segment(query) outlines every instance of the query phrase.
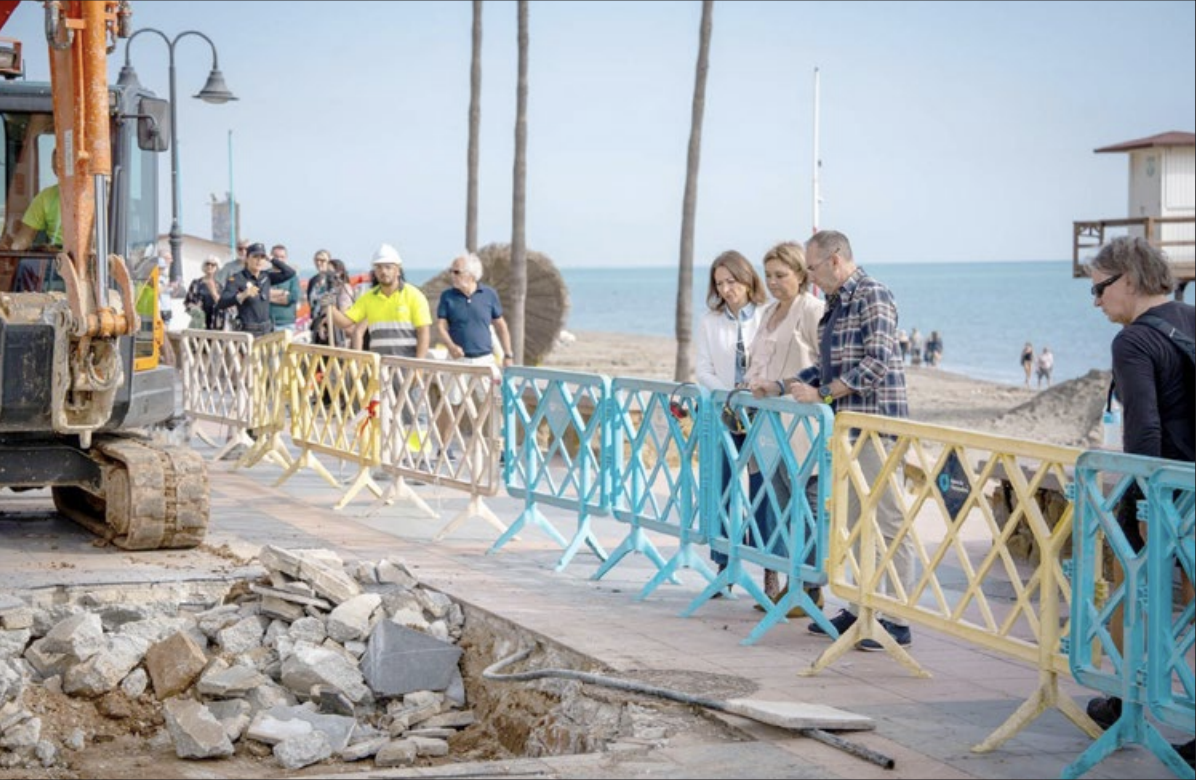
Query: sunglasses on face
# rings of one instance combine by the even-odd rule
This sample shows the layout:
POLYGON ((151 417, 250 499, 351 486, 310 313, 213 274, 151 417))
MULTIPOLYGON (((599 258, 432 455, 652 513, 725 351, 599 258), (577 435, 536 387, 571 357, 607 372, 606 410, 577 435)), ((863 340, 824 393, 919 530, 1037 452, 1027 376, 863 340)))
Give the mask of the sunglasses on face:
POLYGON ((1119 280, 1123 275, 1123 273, 1117 273, 1102 281, 1091 286, 1090 291, 1094 298, 1100 299, 1107 288, 1119 280))

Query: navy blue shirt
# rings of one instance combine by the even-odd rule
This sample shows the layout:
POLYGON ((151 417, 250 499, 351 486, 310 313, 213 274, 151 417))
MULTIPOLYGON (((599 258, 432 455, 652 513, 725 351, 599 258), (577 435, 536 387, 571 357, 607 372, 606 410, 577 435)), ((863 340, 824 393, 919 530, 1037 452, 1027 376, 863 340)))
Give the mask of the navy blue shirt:
POLYGON ((503 316, 501 303, 495 289, 479 284, 473 295, 467 296, 455 287, 449 287, 442 292, 438 305, 437 318, 447 320, 449 336, 456 345, 462 348, 465 356, 471 358, 491 354, 493 349, 490 327, 492 321, 503 316))

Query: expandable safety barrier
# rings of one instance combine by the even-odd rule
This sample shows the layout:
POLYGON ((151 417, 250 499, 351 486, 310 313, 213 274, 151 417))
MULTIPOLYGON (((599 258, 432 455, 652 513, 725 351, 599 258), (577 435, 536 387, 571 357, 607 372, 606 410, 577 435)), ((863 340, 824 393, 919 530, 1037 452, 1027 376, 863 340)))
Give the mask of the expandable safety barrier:
POLYGON ((923 625, 1038 666, 1039 685, 1033 696, 975 750, 988 751, 1003 743, 1052 705, 1095 738, 1100 731, 1069 697, 1059 691, 1058 676, 1069 672, 1060 637, 1066 635, 1070 590, 1063 569, 1064 552, 1071 544, 1072 505, 1065 495, 1079 450, 866 414, 840 412, 834 422, 829 574, 833 592, 859 606, 858 620, 841 636, 828 624, 822 626, 836 640, 805 673, 820 671, 864 639, 872 639, 916 674, 927 675, 912 657, 877 621, 881 614, 901 623, 923 625))
POLYGON ((341 485, 312 454, 323 453, 357 465, 358 471, 335 508, 341 508, 366 486, 379 496, 383 492, 372 480, 370 469, 380 464, 380 444, 378 410, 380 358, 376 353, 313 345, 291 344, 286 354, 287 376, 291 378, 289 385, 290 430, 293 443, 300 448, 300 454, 275 484, 280 486, 301 468, 310 466, 335 488, 341 485))
POLYGON ((290 333, 282 329, 253 339, 249 354, 250 431, 253 442, 234 467, 251 467, 267 457, 285 469, 290 467, 292 460, 289 452, 280 437, 287 423, 286 396, 288 380, 286 355, 290 342, 290 333))
POLYGON ((665 580, 674 581, 674 574, 681 568, 694 568, 709 582, 715 575, 695 548, 705 541, 700 528, 699 492, 705 478, 699 476, 699 446, 707 415, 698 412, 710 405, 709 392, 697 385, 622 378, 612 381, 611 428, 612 446, 611 513, 632 528, 592 578, 599 579, 621 562, 628 553, 637 552, 651 559, 659 570, 636 598, 644 599, 665 580), (666 562, 644 530, 675 538, 679 544, 678 551, 666 562))
POLYGON ((183 410, 190 420, 213 422, 228 427, 228 439, 222 446, 197 427, 194 432, 210 446, 221 447, 212 459, 219 460, 240 444, 248 448, 253 443, 247 434, 253 414, 250 387, 251 364, 248 357, 253 340, 251 334, 189 329, 182 332, 180 364, 183 372, 183 410))
POLYGON ((610 381, 606 376, 513 366, 505 370, 503 383, 504 441, 504 482, 510 495, 525 499, 525 508, 517 519, 489 550, 497 552, 531 520, 566 550, 555 567, 560 572, 568 565, 583 542, 604 562, 608 557, 591 530, 591 517, 609 513, 609 466, 602 458, 609 450, 609 429, 605 410, 610 394, 610 381), (575 510, 578 516, 578 529, 569 542, 538 511, 539 502, 575 510))
POLYGON ((1063 777, 1079 777, 1124 744, 1143 744, 1179 777, 1193 777, 1193 771, 1147 717, 1148 711, 1167 725, 1192 733, 1196 719, 1196 689, 1188 656, 1194 642, 1194 605, 1190 600, 1175 611, 1173 573, 1178 568, 1191 583, 1193 574, 1194 525, 1196 521, 1196 467, 1188 463, 1110 452, 1086 452, 1079 458, 1076 471, 1076 548, 1069 657, 1073 675, 1080 683, 1122 700, 1121 716, 1102 736, 1064 770, 1063 777), (1127 502, 1137 503, 1129 513, 1145 526, 1146 548, 1135 552, 1118 521, 1119 510, 1127 502), (1124 576, 1122 583, 1110 589, 1105 579, 1102 538, 1124 576), (1111 631, 1115 622, 1123 628, 1122 648, 1116 646, 1111 631))
POLYGON ((820 519, 825 510, 827 487, 818 475, 830 472, 829 441, 833 418, 829 409, 823 404, 799 404, 788 398, 757 399, 745 392, 717 393, 707 407, 703 453, 711 453, 703 467, 710 489, 701 491, 702 531, 712 549, 726 556, 727 566, 681 614, 687 617, 728 586, 738 584, 765 610, 765 616, 742 643, 751 645, 779 622, 786 622, 789 610, 799 606, 812 618, 825 622, 822 612, 805 591, 826 581, 824 565, 827 547, 826 522, 820 519), (787 592, 775 603, 742 568, 746 561, 790 578, 787 592))
POLYGON ((380 416, 381 420, 381 467, 394 475, 393 484, 382 498, 386 504, 401 495, 433 517, 438 516, 406 483, 407 479, 447 485, 470 493, 469 505, 433 537, 438 541, 471 517, 482 517, 502 533, 508 528, 483 501, 482 497, 496 495, 499 484, 498 466, 500 455, 498 388, 495 383, 496 368, 461 363, 387 356, 381 360, 380 416))

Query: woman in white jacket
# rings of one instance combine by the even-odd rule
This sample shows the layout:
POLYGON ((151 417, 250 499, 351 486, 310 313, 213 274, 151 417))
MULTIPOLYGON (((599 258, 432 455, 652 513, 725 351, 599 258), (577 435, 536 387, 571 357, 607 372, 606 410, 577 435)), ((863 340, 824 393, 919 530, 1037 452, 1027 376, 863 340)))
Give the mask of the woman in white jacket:
MULTIPOLYGON (((712 391, 729 391, 738 387, 745 387, 748 367, 747 354, 761 321, 761 306, 766 300, 764 285, 750 262, 739 252, 731 250, 722 253, 711 264, 706 302, 709 309, 703 316, 699 324, 696 341, 696 379, 700 385, 712 391)), ((711 558, 721 573, 727 565, 727 556, 712 549, 711 558)), ((730 464, 722 462, 723 485, 731 478, 730 464)), ((751 476, 749 490, 754 492, 762 480, 758 474, 751 476)), ((736 445, 742 445, 743 437, 739 436, 736 445)))

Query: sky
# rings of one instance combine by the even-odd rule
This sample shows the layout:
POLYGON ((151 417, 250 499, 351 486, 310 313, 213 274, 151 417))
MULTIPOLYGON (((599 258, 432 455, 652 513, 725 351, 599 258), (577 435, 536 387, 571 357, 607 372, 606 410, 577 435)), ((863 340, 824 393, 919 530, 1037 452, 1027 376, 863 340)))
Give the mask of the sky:
MULTIPOLYGON (((1070 260, 1073 220, 1127 217, 1128 154, 1093 154, 1095 148, 1168 131, 1196 128, 1196 2, 759 2, 715 2, 699 174, 694 263, 700 269, 728 248, 757 260, 777 241, 808 238, 813 227, 814 70, 820 73, 821 225, 847 233, 858 260, 867 263, 1070 260)), ((233 191, 241 209, 244 238, 286 244, 300 268, 322 247, 359 269, 382 241, 395 245, 409 268, 444 268, 464 246, 472 5, 468 2, 133 2, 133 28, 155 27, 169 36, 196 29, 212 38, 234 103, 213 106, 194 99, 211 69, 211 49, 199 36, 183 36, 175 45, 182 230, 211 238, 211 201, 233 191)), ((527 245, 563 267, 676 266, 678 259, 701 2, 533 2, 529 3, 527 245)), ((484 2, 478 241, 510 243, 517 64, 516 3, 484 2)), ((2 34, 23 40, 27 79, 48 78, 41 3, 21 3, 2 34)), ((141 35, 129 53, 141 83, 168 97, 169 48, 154 35, 141 35)), ((170 230, 170 162, 162 159, 161 232, 170 230)), ((114 82, 127 52, 122 40, 108 62, 114 82)))

